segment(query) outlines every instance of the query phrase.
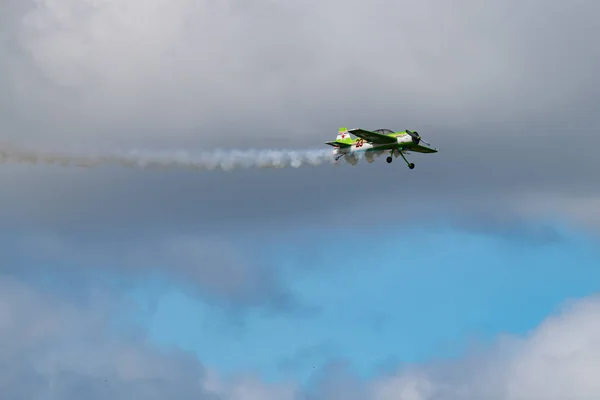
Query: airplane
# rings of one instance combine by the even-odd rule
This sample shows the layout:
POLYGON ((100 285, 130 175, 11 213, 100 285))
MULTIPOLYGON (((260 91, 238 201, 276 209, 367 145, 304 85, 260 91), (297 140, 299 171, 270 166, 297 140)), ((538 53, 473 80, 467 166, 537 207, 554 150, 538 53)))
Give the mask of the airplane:
POLYGON ((356 165, 359 156, 363 154, 369 163, 375 162, 375 158, 387 152, 390 154, 385 161, 390 164, 393 160, 392 156, 396 157, 401 156, 411 170, 415 167, 414 163, 408 161, 405 156, 409 151, 421 153, 434 153, 438 152, 438 148, 432 148, 430 144, 421 139, 420 135, 415 131, 408 130, 396 132, 389 129, 379 129, 372 131, 357 128, 349 130, 343 126, 339 130, 335 141, 324 142, 327 144, 334 147, 333 153, 336 161, 343 157, 352 165, 356 165), (353 139, 351 135, 358 137, 353 139))

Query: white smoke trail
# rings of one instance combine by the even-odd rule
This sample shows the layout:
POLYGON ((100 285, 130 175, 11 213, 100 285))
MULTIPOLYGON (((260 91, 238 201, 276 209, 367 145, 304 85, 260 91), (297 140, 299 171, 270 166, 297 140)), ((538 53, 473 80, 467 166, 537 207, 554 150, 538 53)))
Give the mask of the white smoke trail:
POLYGON ((182 169, 206 171, 215 169, 230 170, 242 168, 281 168, 290 167, 297 168, 304 165, 318 166, 326 162, 335 164, 331 150, 327 149, 320 150, 260 150, 256 149, 217 151, 194 154, 183 152, 141 152, 136 150, 127 152, 116 152, 104 154, 65 153, 61 152, 30 150, 3 144, 0 148, 0 163, 56 164, 65 166, 74 165, 82 167, 94 167, 108 165, 117 165, 131 168, 182 169))

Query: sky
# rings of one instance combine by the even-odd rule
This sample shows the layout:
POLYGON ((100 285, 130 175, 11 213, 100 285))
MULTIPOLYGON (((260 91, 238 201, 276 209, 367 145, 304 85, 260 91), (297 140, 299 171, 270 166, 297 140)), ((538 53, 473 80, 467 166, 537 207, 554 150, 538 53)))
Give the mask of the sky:
POLYGON ((0 143, 69 152, 118 150, 209 152, 224 148, 291 151, 323 149, 342 126, 416 131, 441 152, 410 156, 414 171, 399 162, 333 166, 326 164, 296 168, 168 171, 107 166, 83 168, 4 162, 0 169, 0 349, 0 391, 13 399, 162 399, 172 397, 200 400, 345 400, 530 399, 599 398, 600 271, 597 159, 600 51, 594 45, 600 4, 591 0, 482 2, 478 1, 285 1, 99 0, 3 0, 0 9, 0 143))

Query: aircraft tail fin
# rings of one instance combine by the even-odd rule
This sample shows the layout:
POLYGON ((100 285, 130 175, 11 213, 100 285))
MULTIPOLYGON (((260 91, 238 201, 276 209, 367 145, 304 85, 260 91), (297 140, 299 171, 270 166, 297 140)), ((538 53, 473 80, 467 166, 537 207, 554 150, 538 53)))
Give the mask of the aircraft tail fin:
POLYGON ((336 141, 342 141, 345 139, 350 139, 350 135, 347 128, 345 127, 340 127, 337 134, 336 141))
POLYGON ((353 143, 353 140, 350 135, 347 128, 343 127, 339 128, 336 139, 335 141, 326 142, 326 144, 330 145, 334 147, 343 148, 351 147, 353 143))

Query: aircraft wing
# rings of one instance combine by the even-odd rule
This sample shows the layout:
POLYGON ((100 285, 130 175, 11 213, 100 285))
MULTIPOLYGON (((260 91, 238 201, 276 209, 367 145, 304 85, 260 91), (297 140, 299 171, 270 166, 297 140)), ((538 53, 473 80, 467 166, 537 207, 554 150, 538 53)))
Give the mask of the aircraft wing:
POLYGON ((369 142, 376 144, 390 144, 397 143, 397 139, 393 137, 370 131, 364 130, 365 129, 355 128, 347 131, 352 134, 369 142))
POLYGON ((434 153, 438 152, 438 149, 436 149, 421 145, 415 145, 413 144, 412 146, 408 148, 409 151, 423 153, 434 153))

